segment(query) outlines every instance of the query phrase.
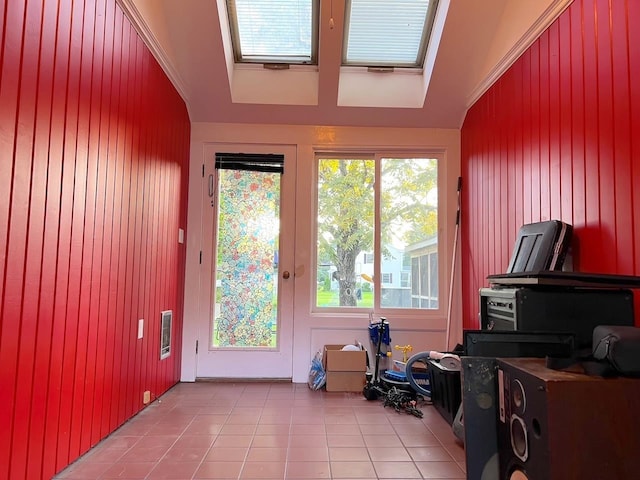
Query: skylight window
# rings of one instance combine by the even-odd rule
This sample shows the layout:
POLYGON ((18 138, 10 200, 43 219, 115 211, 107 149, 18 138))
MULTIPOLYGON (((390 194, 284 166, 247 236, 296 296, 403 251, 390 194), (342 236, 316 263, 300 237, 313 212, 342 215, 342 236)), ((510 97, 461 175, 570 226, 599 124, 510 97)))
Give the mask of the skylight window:
POLYGON ((347 0, 345 26, 345 46, 343 50, 343 65, 375 67, 395 67, 422 68, 428 43, 434 21, 438 0, 347 0))
POLYGON ((319 0, 227 0, 227 8, 234 52, 236 62, 243 63, 284 64, 317 64, 318 27, 318 12, 319 0))

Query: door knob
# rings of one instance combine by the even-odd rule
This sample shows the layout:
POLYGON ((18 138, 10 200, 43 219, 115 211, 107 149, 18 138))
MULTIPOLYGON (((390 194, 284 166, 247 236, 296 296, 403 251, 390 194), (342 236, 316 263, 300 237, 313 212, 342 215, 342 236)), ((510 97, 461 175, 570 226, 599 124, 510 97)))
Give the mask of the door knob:
POLYGON ((288 271, 284 271, 282 275, 283 279, 289 279, 290 277, 290 272, 288 271))

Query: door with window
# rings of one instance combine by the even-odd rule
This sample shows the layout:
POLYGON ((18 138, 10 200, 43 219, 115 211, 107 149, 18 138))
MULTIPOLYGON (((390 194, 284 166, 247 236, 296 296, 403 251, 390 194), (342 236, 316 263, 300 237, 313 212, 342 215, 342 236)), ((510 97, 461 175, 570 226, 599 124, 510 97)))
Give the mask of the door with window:
POLYGON ((201 306, 196 375, 200 378, 292 378, 293 300, 293 255, 296 157, 294 146, 217 144, 206 146, 203 173, 203 213, 202 278, 208 295, 201 306))

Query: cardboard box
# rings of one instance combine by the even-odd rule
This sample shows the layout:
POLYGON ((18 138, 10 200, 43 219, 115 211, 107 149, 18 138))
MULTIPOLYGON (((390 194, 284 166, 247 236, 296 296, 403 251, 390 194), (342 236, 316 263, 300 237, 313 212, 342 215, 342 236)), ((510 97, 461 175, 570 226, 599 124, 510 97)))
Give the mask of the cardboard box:
POLYGON ((325 345, 323 355, 323 363, 326 373, 326 391, 333 392, 362 392, 366 381, 366 353, 364 350, 356 351, 342 351, 343 345, 325 345))
POLYGON ((366 353, 364 350, 356 351, 342 351, 343 345, 325 345, 323 355, 323 365, 326 372, 366 372, 366 353))
POLYGON ((366 381, 366 376, 364 372, 349 372, 333 371, 335 372, 328 371, 326 374, 326 392, 357 392, 361 393, 363 391, 366 381))

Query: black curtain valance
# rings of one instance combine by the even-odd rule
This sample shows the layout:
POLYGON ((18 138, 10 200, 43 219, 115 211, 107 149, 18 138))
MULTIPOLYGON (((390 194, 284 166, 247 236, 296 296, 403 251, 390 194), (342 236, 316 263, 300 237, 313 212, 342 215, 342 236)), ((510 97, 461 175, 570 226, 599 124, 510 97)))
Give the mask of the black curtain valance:
POLYGON ((278 173, 282 174, 284 170, 284 154, 255 154, 233 153, 216 153, 215 168, 220 169, 243 170, 278 173))

